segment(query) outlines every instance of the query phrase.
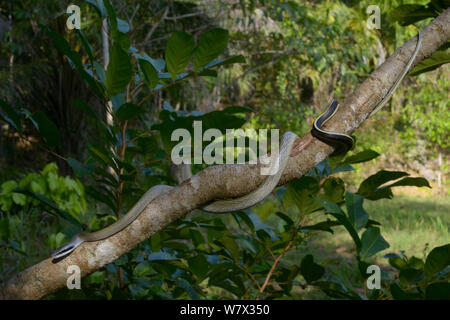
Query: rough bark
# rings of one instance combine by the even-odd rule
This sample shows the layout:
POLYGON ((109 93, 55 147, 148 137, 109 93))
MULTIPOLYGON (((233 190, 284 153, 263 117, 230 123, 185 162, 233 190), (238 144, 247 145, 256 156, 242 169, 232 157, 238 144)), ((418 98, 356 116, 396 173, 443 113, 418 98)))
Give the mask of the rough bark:
MULTIPOLYGON (((66 272, 69 265, 78 265, 85 276, 112 262, 135 247, 140 243, 175 220, 182 217, 199 206, 214 199, 241 196, 256 188, 263 180, 257 165, 220 165, 207 168, 164 195, 151 202, 134 222, 121 232, 105 240, 81 245, 72 255, 56 264, 47 259, 19 273, 1 286, 0 299, 39 299, 65 286, 68 276, 66 272)), ((325 129, 350 134, 356 130, 386 93, 407 63, 416 46, 417 38, 413 38, 401 47, 378 68, 348 97, 342 102, 339 111, 327 124, 325 129)), ((288 165, 279 184, 284 184, 305 174, 332 152, 332 148, 313 138, 308 134, 297 140, 288 165)), ((422 45, 413 65, 428 57, 450 38, 450 7, 422 31, 423 38, 422 45)))

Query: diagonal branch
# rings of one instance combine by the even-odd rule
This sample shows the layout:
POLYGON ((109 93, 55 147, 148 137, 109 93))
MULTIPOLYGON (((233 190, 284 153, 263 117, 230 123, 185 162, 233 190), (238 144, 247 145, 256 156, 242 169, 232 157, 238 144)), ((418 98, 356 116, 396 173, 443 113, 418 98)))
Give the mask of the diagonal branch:
MULTIPOLYGON (((110 263, 134 248, 141 242, 201 205, 214 199, 241 196, 258 187, 265 177, 260 175, 259 165, 220 165, 207 168, 164 195, 151 202, 134 222, 124 230, 102 241, 84 243, 72 255, 54 265, 49 258, 16 275, 0 287, 0 299, 39 299, 65 286, 68 277, 67 268, 71 265, 78 265, 81 270, 81 275, 85 276, 110 263)), ((344 101, 339 111, 325 126, 329 130, 350 134, 359 127, 382 97, 392 85, 405 66, 416 45, 416 38, 413 38, 400 48, 378 68, 344 101)), ((287 169, 281 178, 280 185, 302 176, 310 170, 332 152, 332 148, 313 138, 308 134, 296 141, 287 169)), ((427 26, 422 33, 423 37, 422 46, 416 58, 414 65, 429 56, 450 38, 450 7, 427 26)))

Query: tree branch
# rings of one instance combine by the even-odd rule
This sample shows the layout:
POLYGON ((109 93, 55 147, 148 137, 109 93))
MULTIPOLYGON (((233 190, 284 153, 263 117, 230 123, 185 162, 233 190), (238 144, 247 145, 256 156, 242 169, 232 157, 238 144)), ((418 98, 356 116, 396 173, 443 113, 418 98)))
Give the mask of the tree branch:
MULTIPOLYGON (((208 167, 169 192, 150 203, 136 220, 124 230, 102 241, 83 243, 72 255, 54 265, 49 258, 29 268, 13 277, 0 287, 0 299, 38 299, 52 293, 65 286, 68 277, 67 268, 71 265, 79 265, 83 277, 94 272, 133 249, 141 242, 201 205, 214 199, 241 196, 258 187, 266 176, 261 176, 258 165, 237 164, 233 165, 220 165, 208 167)), ((405 66, 416 45, 417 38, 413 38, 400 48, 378 68, 347 98, 343 101, 342 106, 334 117, 326 123, 326 129, 339 132, 352 133, 359 127, 382 97, 392 85, 405 66)), ((306 134, 296 142, 287 167, 279 184, 284 184, 305 174, 332 152, 332 148, 306 134)), ((424 29, 422 33, 423 37, 422 46, 416 58, 414 65, 429 56, 450 38, 450 10, 449 8, 424 29)))

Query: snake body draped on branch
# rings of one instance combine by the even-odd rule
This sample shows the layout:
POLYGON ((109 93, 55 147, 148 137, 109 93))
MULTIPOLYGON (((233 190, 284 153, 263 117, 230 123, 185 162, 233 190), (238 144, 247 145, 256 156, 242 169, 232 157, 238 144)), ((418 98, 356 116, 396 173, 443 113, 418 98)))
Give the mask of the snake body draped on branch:
MULTIPOLYGON (((203 210, 212 213, 223 213, 241 210, 252 206, 264 199, 277 185, 287 165, 291 151, 298 136, 291 132, 286 132, 283 136, 281 144, 280 152, 275 155, 271 161, 271 171, 273 174, 268 176, 256 189, 241 197, 231 199, 217 200, 200 208, 203 210)), ((174 188, 166 185, 157 185, 148 190, 138 201, 127 214, 116 222, 98 231, 87 233, 81 233, 72 238, 70 241, 59 248, 52 255, 54 263, 60 261, 69 255, 79 246, 84 242, 91 242, 105 239, 121 231, 134 221, 150 202, 174 188)), ((352 137, 348 135, 335 132, 326 131, 321 127, 338 111, 338 102, 334 99, 328 109, 320 116, 315 120, 310 135, 335 148, 332 155, 344 154, 353 147, 354 141, 352 137)), ((393 85, 388 92, 383 98, 373 109, 369 116, 371 116, 383 107, 390 98, 408 71, 415 59, 421 45, 421 34, 419 29, 416 47, 407 64, 393 85)), ((189 170, 188 174, 183 178, 190 178, 193 173, 189 170)))

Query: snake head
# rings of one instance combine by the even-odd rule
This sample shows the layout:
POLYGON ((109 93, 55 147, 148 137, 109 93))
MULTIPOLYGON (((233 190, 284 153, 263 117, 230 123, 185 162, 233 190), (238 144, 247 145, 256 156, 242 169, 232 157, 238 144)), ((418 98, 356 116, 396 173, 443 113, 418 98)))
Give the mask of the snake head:
POLYGON ((56 263, 62 260, 71 254, 83 241, 83 240, 78 237, 75 237, 69 242, 56 249, 51 255, 53 259, 51 262, 56 263))

